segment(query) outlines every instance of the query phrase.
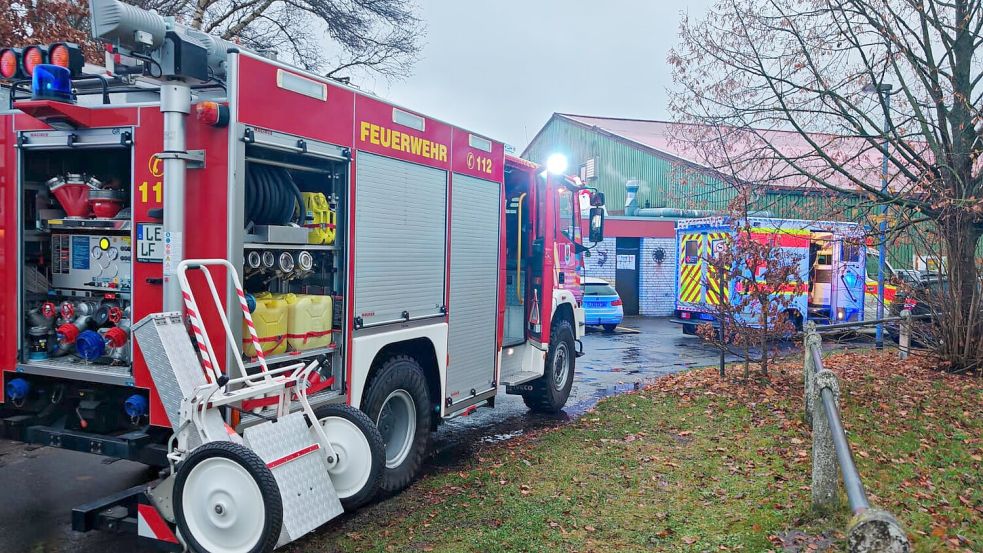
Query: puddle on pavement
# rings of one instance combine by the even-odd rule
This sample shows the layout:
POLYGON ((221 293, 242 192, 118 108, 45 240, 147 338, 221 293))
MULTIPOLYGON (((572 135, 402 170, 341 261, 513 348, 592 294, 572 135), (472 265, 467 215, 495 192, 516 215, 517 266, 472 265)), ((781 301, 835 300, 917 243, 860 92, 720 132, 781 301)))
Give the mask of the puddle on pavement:
POLYGON ((525 429, 520 429, 511 432, 484 436, 480 438, 481 443, 487 444, 491 444, 509 440, 522 435, 525 433, 525 429))

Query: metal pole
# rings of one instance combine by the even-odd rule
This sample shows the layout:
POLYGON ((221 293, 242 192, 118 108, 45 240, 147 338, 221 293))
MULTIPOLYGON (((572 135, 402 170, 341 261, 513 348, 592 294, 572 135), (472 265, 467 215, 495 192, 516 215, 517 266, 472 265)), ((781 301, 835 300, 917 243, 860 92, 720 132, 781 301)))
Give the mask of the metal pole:
POLYGON ((858 472, 854 463, 846 436, 840 418, 833 390, 828 387, 823 387, 820 391, 827 418, 829 429, 835 449, 837 458, 841 469, 844 485, 852 512, 856 514, 865 511, 870 507, 858 472))
MULTIPOLYGON (((719 322, 719 338, 721 343, 720 347, 719 368, 719 376, 724 379, 725 375, 725 330, 724 326, 726 317, 722 316, 719 322)), ((724 289, 725 277, 723 271, 720 271, 720 281, 718 297, 718 301, 721 306, 720 313, 723 315, 727 312, 723 309, 724 294, 724 289)))
POLYGON ((899 355, 901 360, 904 360, 908 358, 910 351, 911 343, 912 323, 911 312, 907 309, 901 310, 901 319, 899 337, 899 355))
POLYGON ((163 311, 179 311, 183 309, 183 300, 180 286, 177 276, 177 265, 184 259, 185 201, 185 185, 187 162, 185 119, 190 112, 191 96, 191 89, 186 83, 175 81, 163 84, 161 88, 161 108, 164 130, 163 151, 160 155, 163 160, 163 226, 165 238, 163 272, 163 311))
MULTIPOLYGON (((879 226, 879 248, 878 271, 877 307, 877 319, 881 321, 884 317, 885 273, 886 251, 887 205, 882 198, 880 212, 881 218, 879 226)), ((882 144, 883 155, 881 175, 881 192, 886 195, 888 184, 887 178, 888 164, 888 143, 887 134, 890 123, 889 115, 891 95, 878 89, 879 93, 883 94, 885 109, 884 129, 885 137, 882 144)), ((884 324, 879 322, 876 328, 875 345, 876 349, 883 349, 884 341, 884 324)))

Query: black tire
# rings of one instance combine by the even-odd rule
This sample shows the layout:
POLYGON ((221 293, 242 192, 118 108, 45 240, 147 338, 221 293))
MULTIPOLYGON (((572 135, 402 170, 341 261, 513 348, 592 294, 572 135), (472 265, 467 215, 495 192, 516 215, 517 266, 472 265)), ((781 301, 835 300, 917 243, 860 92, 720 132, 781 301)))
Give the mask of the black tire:
POLYGON ((804 325, 804 320, 802 314, 795 310, 789 310, 785 312, 785 313, 788 320, 792 325, 796 332, 802 332, 804 325))
MULTIPOLYGON (((342 505, 346 511, 353 511, 369 502, 377 495, 382 479, 385 466, 385 448, 382 437, 374 422, 363 412, 348 405, 342 404, 329 404, 314 409, 315 416, 319 421, 329 417, 335 417, 342 418, 350 422, 360 430, 366 441, 371 452, 371 466, 368 479, 361 489, 343 496, 339 490, 339 497, 342 505)), ((332 441, 332 435, 327 433, 328 440, 332 441)), ((333 441, 332 446, 338 447, 333 441)))
POLYGON ((260 537, 254 546, 241 553, 268 553, 276 546, 282 527, 283 508, 279 489, 271 471, 255 452, 239 444, 231 442, 209 442, 195 449, 177 468, 173 500, 177 527, 192 552, 199 553, 210 553, 198 540, 189 527, 185 516, 184 495, 185 485, 189 476, 200 463, 213 458, 225 458, 241 466, 256 482, 263 500, 266 515, 260 537))
POLYGON ((695 324, 685 323, 682 326, 682 331, 684 335, 693 335, 693 336, 697 335, 697 327, 695 324))
POLYGON ((614 333, 618 326, 618 324, 604 324, 602 326, 605 332, 610 333, 614 333))
POLYGON ((390 456, 393 445, 385 441, 390 432, 384 420, 380 430, 386 451, 386 461, 380 488, 387 493, 397 492, 407 487, 418 474, 429 449, 431 428, 432 404, 425 375, 418 361, 410 356, 398 355, 386 360, 370 383, 362 404, 362 409, 375 424, 379 425, 383 407, 388 399, 401 391, 408 395, 412 400, 416 415, 415 427, 409 448, 404 455, 397 456, 390 461, 390 456))
POLYGON ((551 330, 550 345, 547 354, 545 372, 543 376, 531 382, 532 390, 527 392, 522 395, 525 405, 532 411, 542 413, 558 413, 564 406, 569 396, 574 378, 575 362, 574 335, 573 328, 566 319, 555 322, 551 330), (559 370, 567 371, 564 378, 557 374, 559 370))

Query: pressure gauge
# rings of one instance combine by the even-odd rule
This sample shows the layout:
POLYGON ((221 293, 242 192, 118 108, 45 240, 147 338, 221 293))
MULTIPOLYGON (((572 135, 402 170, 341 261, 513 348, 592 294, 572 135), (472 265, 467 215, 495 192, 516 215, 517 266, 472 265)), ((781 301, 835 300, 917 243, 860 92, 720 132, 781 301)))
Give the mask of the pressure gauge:
POLYGON ((253 250, 248 253, 247 258, 247 266, 252 269, 258 269, 262 263, 261 256, 260 252, 253 250))
POLYGON ((308 272, 312 270, 314 262, 313 257, 308 251, 300 251, 297 257, 297 265, 300 271, 304 272, 308 272))
POLYGON ((117 247, 110 247, 107 251, 108 258, 111 260, 115 261, 119 256, 119 251, 117 247))
POLYGON ((262 257, 262 263, 263 267, 267 269, 271 269, 274 267, 276 260, 273 252, 267 250, 263 252, 262 257))
POLYGON ((98 260, 102 258, 104 252, 98 245, 91 248, 91 258, 94 260, 98 260))
POLYGON ((292 272, 295 266, 295 261, 293 255, 289 252, 282 252, 279 257, 278 262, 279 268, 281 272, 288 273, 292 272))

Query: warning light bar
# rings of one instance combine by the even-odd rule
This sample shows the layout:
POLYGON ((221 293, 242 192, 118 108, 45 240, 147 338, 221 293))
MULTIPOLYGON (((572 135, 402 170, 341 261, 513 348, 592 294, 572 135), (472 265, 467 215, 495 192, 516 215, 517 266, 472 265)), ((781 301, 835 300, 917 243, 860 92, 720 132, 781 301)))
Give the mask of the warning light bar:
POLYGON ((8 47, 0 48, 0 79, 7 80, 25 79, 32 78, 36 69, 39 65, 48 64, 66 68, 74 78, 81 75, 85 62, 83 52, 77 44, 68 42, 56 42, 49 45, 34 45, 21 48, 8 47))

